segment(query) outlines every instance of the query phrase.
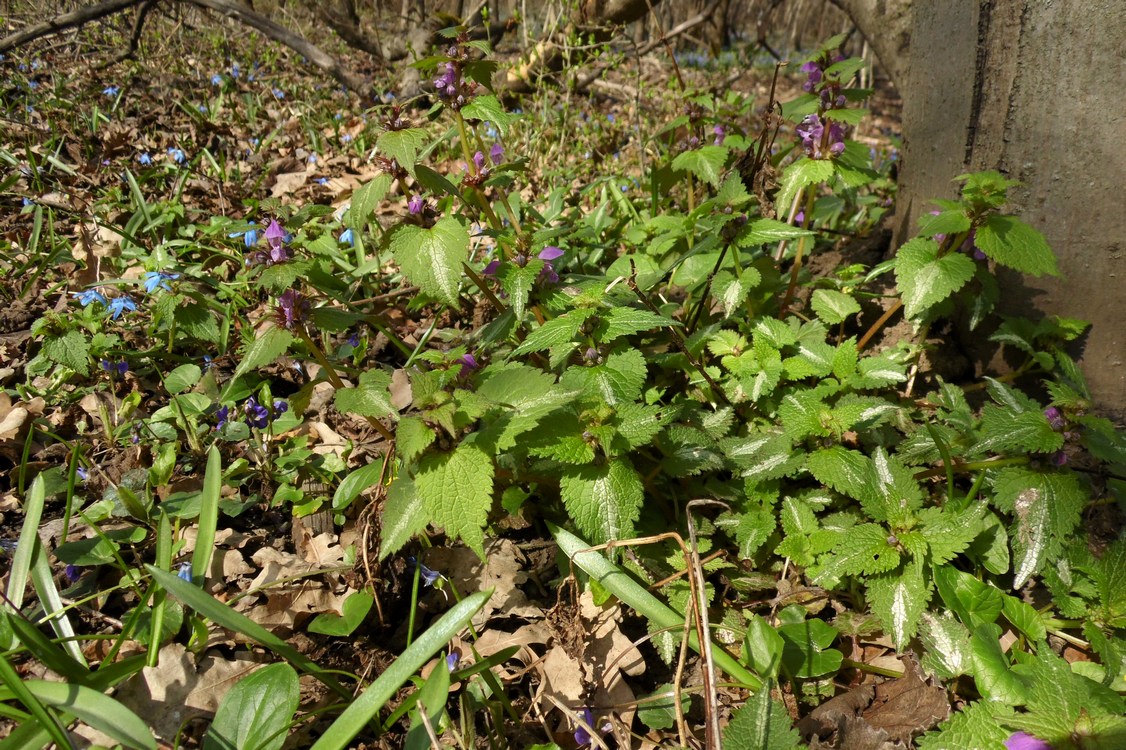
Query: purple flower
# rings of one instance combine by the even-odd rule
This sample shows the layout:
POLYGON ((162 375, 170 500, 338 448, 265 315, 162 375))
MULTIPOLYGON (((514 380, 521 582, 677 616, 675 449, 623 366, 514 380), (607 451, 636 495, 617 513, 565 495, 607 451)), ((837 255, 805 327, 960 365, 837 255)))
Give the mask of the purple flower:
POLYGON ((537 256, 540 260, 544 261, 544 267, 540 274, 540 279, 550 283, 558 283, 559 277, 555 269, 552 261, 561 257, 565 252, 559 248, 554 246, 546 246, 537 256))
POLYGON ((76 474, 83 482, 87 481, 89 477, 89 473, 85 468, 81 467, 76 467, 76 474))
POLYGON ((421 196, 422 195, 415 194, 408 200, 408 210, 411 214, 416 215, 421 214, 425 206, 425 202, 421 196))
POLYGON ((592 739, 587 727, 593 727, 594 719, 592 712, 589 708, 584 707, 578 713, 585 724, 577 724, 577 727, 573 734, 576 744, 581 747, 591 743, 592 739))
POLYGON ((445 660, 448 671, 452 673, 456 670, 460 658, 459 654, 455 652, 450 652, 447 656, 445 660))
POLYGON ((1069 462, 1069 458, 1066 452, 1061 450, 1054 453, 1050 458, 1051 463, 1055 466, 1060 467, 1064 466, 1069 462))
POLYGON ((255 398, 250 396, 244 406, 244 411, 247 423, 252 427, 263 428, 268 424, 270 416, 269 411, 266 407, 258 403, 255 398))
POLYGON ((104 295, 93 289, 88 289, 81 292, 75 292, 71 293, 84 307, 88 306, 94 302, 99 302, 104 306, 108 306, 108 301, 104 295))
POLYGON ((823 76, 823 72, 819 64, 814 61, 804 63, 800 68, 800 71, 807 74, 807 79, 802 88, 807 92, 811 92, 821 81, 823 76))
MULTIPOLYGON (((941 233, 933 235, 932 239, 940 244, 944 242, 947 236, 945 233, 941 233)), ((936 216, 940 215, 940 211, 936 209, 929 212, 930 215, 936 216)))
POLYGON ((81 569, 73 564, 69 564, 65 567, 64 574, 69 583, 73 583, 77 582, 81 575, 81 569))
POLYGON ((432 586, 442 575, 438 572, 429 568, 412 556, 407 558, 409 569, 413 570, 417 568, 421 580, 425 586, 432 586))
POLYGON ((280 247, 284 242, 286 235, 284 228, 280 225, 276 219, 272 219, 265 231, 264 235, 271 248, 276 247, 280 247))
POLYGON ((501 264, 500 259, 494 259, 488 263, 482 272, 482 275, 489 276, 495 276, 501 264))
POLYGON ((215 415, 217 419, 216 430, 221 429, 227 422, 229 418, 230 408, 227 406, 223 406, 216 410, 215 415))
POLYGON ((127 362, 123 360, 116 362, 101 358, 100 363, 101 368, 108 373, 112 374, 123 375, 128 371, 129 367, 127 362))
POLYGON ((154 271, 145 273, 143 282, 146 293, 152 294, 157 288, 162 288, 168 291, 173 291, 167 281, 180 279, 180 274, 176 273, 169 273, 158 271, 154 271))
POLYGON ((494 165, 499 165, 503 160, 504 154, 504 150, 501 144, 498 142, 493 145, 490 150, 490 158, 494 165))
POLYGON ((1014 732, 1005 742, 1005 746, 1007 750, 1053 750, 1050 744, 1033 736, 1023 732, 1014 732))
POLYGON ((716 124, 713 129, 713 132, 715 136, 714 141, 714 145, 719 146, 723 144, 726 134, 726 129, 721 125, 716 124))
POLYGON ((276 414, 282 414, 288 411, 289 407, 288 403, 286 401, 279 399, 273 400, 273 409, 276 414))
POLYGON ((831 155, 838 155, 845 150, 843 126, 836 122, 830 122, 828 126, 827 139, 825 126, 818 115, 810 114, 797 127, 795 131, 802 141, 803 148, 809 158, 818 159, 827 158, 822 150, 823 140, 827 140, 828 152, 831 155))
POLYGON ((291 330, 304 322, 310 307, 310 303, 300 292, 290 289, 279 295, 276 313, 278 321, 286 328, 291 330))
POLYGON ((1062 413, 1056 406, 1050 406, 1042 412, 1054 431, 1061 431, 1065 426, 1066 422, 1062 413))
POLYGON ((480 172, 484 169, 485 165, 485 156, 480 150, 474 153, 472 158, 475 166, 478 172, 480 172))
POLYGON ((804 210, 801 210, 796 213, 794 217, 794 222, 795 226, 804 224, 805 218, 804 210))
POLYGON ((479 367, 478 362, 472 354, 468 353, 461 356, 458 361, 461 365, 458 377, 461 378, 465 378, 479 367))
POLYGON ((358 333, 353 332, 347 339, 347 344, 356 349, 360 344, 360 339, 358 333))
POLYGON ((112 319, 117 320, 124 312, 131 312, 137 309, 136 303, 127 295, 123 295, 112 299, 106 307, 111 314, 112 319))

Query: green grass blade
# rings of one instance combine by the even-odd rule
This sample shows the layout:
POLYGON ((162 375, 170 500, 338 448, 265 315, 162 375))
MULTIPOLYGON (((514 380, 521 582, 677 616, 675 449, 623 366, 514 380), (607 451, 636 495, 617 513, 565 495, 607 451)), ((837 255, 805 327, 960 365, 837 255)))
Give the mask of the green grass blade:
POLYGON ((22 605, 32 561, 38 540, 38 528, 44 506, 45 496, 43 477, 38 475, 33 481, 26 496, 24 504, 25 517, 16 548, 12 556, 12 561, 7 590, 7 599, 17 611, 22 605))
POLYGON ((313 746, 311 750, 344 750, 356 735, 374 718, 383 706, 411 676, 446 646, 451 639, 467 626, 474 614, 482 608, 492 595, 493 590, 489 589, 466 597, 452 608, 414 642, 340 715, 313 746))
POLYGON ((151 565, 145 565, 148 572, 171 595, 200 614, 223 627, 241 634, 274 651, 296 667, 315 677, 342 697, 351 700, 352 694, 342 686, 330 675, 283 640, 242 614, 221 603, 196 586, 167 571, 163 571, 151 565))
POLYGON ((42 606, 47 614, 47 618, 56 634, 62 639, 62 647, 81 665, 88 666, 85 658, 76 640, 76 634, 66 613, 49 564, 46 551, 36 538, 31 575, 33 584, 42 606))
POLYGON ((220 496, 222 477, 221 457, 217 448, 213 445, 209 451, 203 486, 196 544, 192 557, 192 582, 201 587, 205 581, 213 553, 218 519, 218 507, 220 496))
MULTIPOLYGON (((166 593, 154 582, 152 597, 152 611, 150 635, 147 657, 147 665, 153 668, 157 665, 162 636, 166 605, 166 593)), ((155 566, 163 570, 170 571, 171 563, 172 534, 170 521, 168 515, 162 512, 158 522, 155 559, 155 566)))
POLYGON ((145 722, 133 712, 111 697, 79 685, 28 679, 25 683, 28 690, 43 702, 78 717, 81 721, 111 737, 118 742, 135 750, 156 750, 157 744, 145 722))
POLYGON ((48 638, 35 626, 22 617, 2 612, 0 616, 6 618, 20 644, 38 661, 70 682, 88 684, 90 673, 84 665, 74 659, 48 638))
POLYGON ((46 732, 59 748, 70 748, 71 744, 65 731, 53 716, 20 678, 6 657, 0 656, 0 680, 25 707, 29 710, 36 720, 37 724, 46 732))
MULTIPOLYGON (((683 627, 684 615, 675 611, 657 598, 631 576, 597 552, 590 551, 586 542, 548 521, 548 527, 562 552, 587 574, 625 603, 660 627, 683 627)), ((762 681, 748 670, 720 646, 712 644, 714 662, 735 680, 756 691, 761 687, 762 681)), ((689 632, 689 645, 699 653, 699 643, 695 632, 689 632)))

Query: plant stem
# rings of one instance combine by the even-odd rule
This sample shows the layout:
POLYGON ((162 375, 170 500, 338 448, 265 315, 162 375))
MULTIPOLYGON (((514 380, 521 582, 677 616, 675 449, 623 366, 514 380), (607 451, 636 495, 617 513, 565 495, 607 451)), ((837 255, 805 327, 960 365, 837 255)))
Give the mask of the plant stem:
MULTIPOLYGON (((303 326, 298 326, 297 331, 299 336, 309 348, 315 359, 325 372, 330 383, 338 390, 345 388, 344 384, 321 350, 309 335, 303 326)), ((393 434, 380 422, 375 417, 365 416, 366 421, 389 443, 393 443, 395 439, 393 434)))
POLYGON ((891 317, 903 307, 903 303, 901 299, 895 302, 870 328, 859 341, 857 345, 858 351, 863 351, 874 336, 887 322, 891 317))

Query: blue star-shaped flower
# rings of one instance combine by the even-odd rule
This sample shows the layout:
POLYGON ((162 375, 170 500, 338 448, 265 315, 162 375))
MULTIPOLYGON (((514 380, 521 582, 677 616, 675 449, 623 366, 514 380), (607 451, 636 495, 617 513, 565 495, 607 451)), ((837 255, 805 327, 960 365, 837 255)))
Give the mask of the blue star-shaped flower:
POLYGON ((136 303, 127 295, 116 297, 109 301, 107 308, 114 320, 118 319, 123 313, 135 311, 137 307, 136 303))
POLYGON ((180 274, 157 271, 152 271, 144 274, 143 282, 146 293, 151 294, 158 288, 162 288, 168 291, 172 291, 171 287, 167 282, 180 278, 180 274))
POLYGON ((355 243, 355 240, 352 228, 348 228, 343 231, 339 236, 339 242, 348 244, 354 247, 355 243))
POLYGON ((72 296, 76 297, 84 308, 94 302, 98 302, 105 306, 109 304, 105 296, 93 289, 88 289, 81 292, 71 292, 72 296))
POLYGON ((106 87, 102 92, 104 96, 111 97, 116 97, 120 90, 118 86, 111 86, 106 87))

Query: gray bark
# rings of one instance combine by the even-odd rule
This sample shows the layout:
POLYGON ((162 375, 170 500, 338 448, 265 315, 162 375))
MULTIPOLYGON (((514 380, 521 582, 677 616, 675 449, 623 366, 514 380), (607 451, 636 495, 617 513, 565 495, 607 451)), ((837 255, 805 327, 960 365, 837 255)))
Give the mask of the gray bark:
MULTIPOLYGON (((912 235, 931 198, 957 198, 955 175, 994 168, 1023 184, 1010 192, 1009 211, 1043 232, 1056 253, 1063 277, 1034 279, 1002 272, 1002 314, 1034 316, 1037 312, 1085 319, 1093 326, 1077 351, 1098 408, 1113 416, 1126 417, 1126 265, 1126 184, 1126 111, 1120 88, 1126 77, 1126 4, 1119 0, 1088 0, 1081 10, 1070 3, 1035 0, 967 0, 921 1, 833 0, 850 14, 895 80, 903 99, 903 148, 897 211, 896 245, 912 235), (906 42, 901 48, 885 39, 889 22, 902 18, 909 8, 906 42)), ((988 359, 980 333, 971 338, 978 359, 988 359)))

